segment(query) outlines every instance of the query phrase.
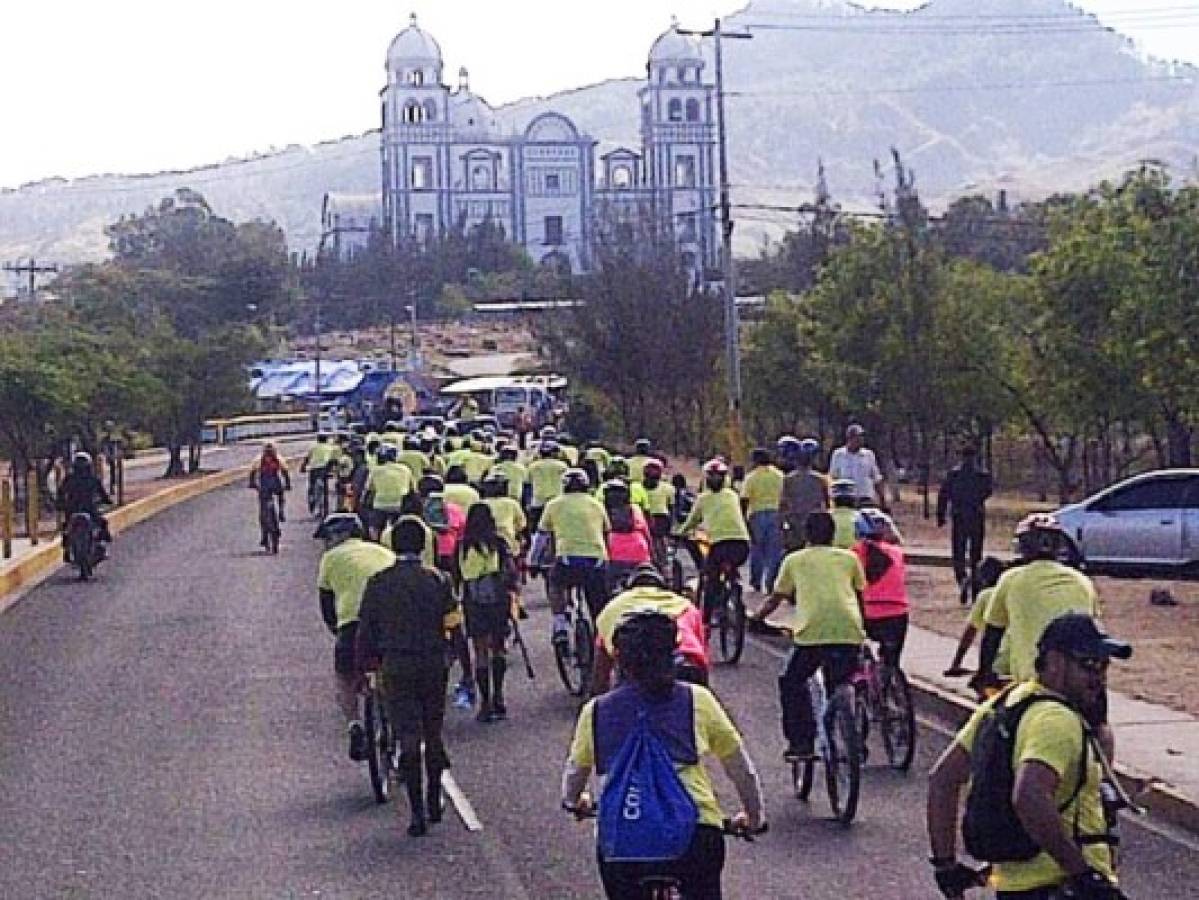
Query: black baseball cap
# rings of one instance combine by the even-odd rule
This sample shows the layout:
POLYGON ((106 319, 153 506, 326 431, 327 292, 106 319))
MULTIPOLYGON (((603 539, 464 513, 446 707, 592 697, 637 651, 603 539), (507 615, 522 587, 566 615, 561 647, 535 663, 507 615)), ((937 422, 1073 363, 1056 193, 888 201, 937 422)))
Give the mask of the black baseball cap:
POLYGON ((1131 644, 1113 639, 1101 630, 1093 617, 1082 613, 1070 612, 1055 618, 1045 629, 1038 643, 1038 649, 1042 652, 1057 650, 1076 657, 1091 658, 1115 658, 1127 661, 1132 655, 1131 644))

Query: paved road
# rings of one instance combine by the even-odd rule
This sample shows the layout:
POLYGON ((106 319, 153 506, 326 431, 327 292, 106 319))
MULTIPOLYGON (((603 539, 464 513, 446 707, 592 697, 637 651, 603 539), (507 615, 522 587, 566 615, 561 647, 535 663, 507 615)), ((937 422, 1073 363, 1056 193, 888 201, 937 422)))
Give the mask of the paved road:
MULTIPOLYGON (((252 497, 232 487, 204 497, 126 533, 95 582, 81 586, 57 574, 0 618, 0 896, 18 898, 534 897, 598 897, 591 832, 557 811, 558 778, 575 709, 549 667, 540 584, 531 588, 533 619, 526 625, 539 675, 532 683, 513 667, 509 722, 484 727, 451 710, 448 732, 455 775, 485 826, 470 833, 452 816, 425 841, 407 839, 392 807, 374 806, 364 771, 345 760, 342 733, 327 680, 332 646, 318 616, 312 581, 318 556, 306 522, 287 522, 282 556, 273 559, 257 552, 252 497)), ((922 826, 923 774, 944 738, 925 730, 916 770, 908 777, 870 770, 859 820, 848 832, 829 822, 822 797, 808 808, 789 798, 786 774, 778 761, 777 715, 772 683, 778 660, 754 645, 739 670, 719 673, 716 689, 732 709, 766 777, 772 832, 754 845, 731 844, 726 880, 729 897, 931 898, 922 826)), ((1132 896, 1167 900, 1192 896, 1199 879, 1199 848, 1129 827, 1127 884, 1132 896)))

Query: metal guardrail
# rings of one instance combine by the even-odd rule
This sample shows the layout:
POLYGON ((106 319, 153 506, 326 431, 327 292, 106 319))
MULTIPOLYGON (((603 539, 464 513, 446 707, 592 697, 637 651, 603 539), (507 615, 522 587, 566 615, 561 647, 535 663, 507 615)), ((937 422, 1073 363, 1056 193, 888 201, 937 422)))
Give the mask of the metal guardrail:
POLYGON ((313 431, 312 418, 308 413, 244 416, 227 419, 218 419, 205 422, 201 433, 202 443, 222 445, 248 439, 288 434, 306 433, 313 431))

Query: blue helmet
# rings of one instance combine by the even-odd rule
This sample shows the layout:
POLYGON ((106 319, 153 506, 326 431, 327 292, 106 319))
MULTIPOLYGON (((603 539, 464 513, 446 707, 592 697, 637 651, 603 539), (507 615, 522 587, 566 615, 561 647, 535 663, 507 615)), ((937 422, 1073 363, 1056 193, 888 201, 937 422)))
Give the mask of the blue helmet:
POLYGON ((856 539, 880 540, 890 533, 894 531, 893 522, 887 514, 876 508, 867 508, 859 511, 854 523, 855 535, 856 539))

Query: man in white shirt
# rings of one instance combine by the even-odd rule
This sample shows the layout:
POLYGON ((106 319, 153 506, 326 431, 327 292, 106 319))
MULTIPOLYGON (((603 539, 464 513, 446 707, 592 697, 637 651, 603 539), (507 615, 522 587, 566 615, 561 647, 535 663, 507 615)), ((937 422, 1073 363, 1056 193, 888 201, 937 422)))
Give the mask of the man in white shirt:
POLYGON ((846 444, 834 450, 829 463, 829 477, 834 480, 852 480, 855 485, 855 493, 859 505, 875 505, 886 510, 885 491, 885 480, 872 450, 864 446, 865 429, 860 425, 855 423, 848 426, 846 433, 846 444))

